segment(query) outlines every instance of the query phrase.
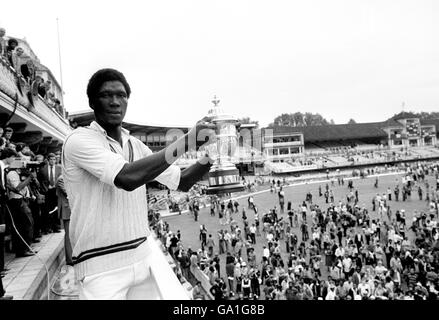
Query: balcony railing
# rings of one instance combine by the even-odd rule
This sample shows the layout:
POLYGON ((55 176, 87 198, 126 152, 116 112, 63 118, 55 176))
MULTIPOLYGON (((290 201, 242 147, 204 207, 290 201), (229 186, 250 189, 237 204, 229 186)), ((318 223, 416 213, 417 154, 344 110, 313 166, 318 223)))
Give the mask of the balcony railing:
POLYGON ((13 68, 0 56, 0 91, 7 95, 7 96, 13 100, 18 96, 18 102, 21 106, 37 116, 53 127, 64 136, 68 134, 71 130, 67 119, 64 119, 39 96, 33 96, 33 105, 28 99, 26 85, 22 87, 22 91, 21 93, 17 85, 18 81, 24 83, 23 79, 18 76, 14 68, 13 68))
POLYGON ((54 127, 60 132, 64 135, 67 135, 71 130, 67 120, 61 117, 55 110, 48 106, 48 105, 39 95, 38 98, 34 99, 34 108, 30 111, 38 116, 54 127))

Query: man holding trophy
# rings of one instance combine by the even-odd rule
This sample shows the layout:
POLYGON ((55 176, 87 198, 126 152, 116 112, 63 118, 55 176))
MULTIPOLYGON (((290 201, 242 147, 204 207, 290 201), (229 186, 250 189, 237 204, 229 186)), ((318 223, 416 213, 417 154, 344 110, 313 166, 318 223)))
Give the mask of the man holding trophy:
POLYGON ((228 193, 239 190, 239 176, 236 168, 233 169, 230 160, 231 150, 226 143, 233 140, 232 135, 236 133, 237 122, 217 111, 199 121, 188 133, 181 136, 161 151, 154 153, 139 140, 131 136, 122 126, 131 92, 130 86, 121 72, 113 69, 103 69, 98 71, 90 78, 87 90, 89 105, 94 111, 95 119, 88 127, 78 128, 69 135, 64 142, 62 158, 62 172, 71 209, 71 228, 69 233, 73 252, 72 257, 81 299, 126 299, 130 289, 146 281, 149 275, 149 266, 154 264, 154 260, 147 248, 149 230, 147 230, 147 204, 145 183, 155 180, 174 190, 187 191, 210 170, 210 193, 228 193), (208 155, 204 156, 191 166, 183 170, 173 164, 184 152, 198 150, 202 145, 211 143, 214 131, 220 132, 216 140, 219 156, 213 167, 213 161, 208 155))

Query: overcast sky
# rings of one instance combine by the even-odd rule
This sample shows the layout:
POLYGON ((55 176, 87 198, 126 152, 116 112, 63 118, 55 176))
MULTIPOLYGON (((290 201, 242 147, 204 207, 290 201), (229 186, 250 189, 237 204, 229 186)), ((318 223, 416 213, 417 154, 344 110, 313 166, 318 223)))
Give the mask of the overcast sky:
POLYGON ((144 123, 190 126, 207 113, 214 94, 219 96, 222 107, 239 117, 248 116, 265 126, 278 115, 297 111, 319 113, 337 123, 345 123, 352 117, 358 122, 382 121, 401 111, 403 101, 406 111, 439 111, 439 1, 373 0, 320 1, 196 0, 118 1, 78 0, 74 1, 22 0, 18 4, 14 1, 1 1, 0 24, 10 36, 25 37, 41 61, 60 79, 56 19, 59 18, 65 107, 70 112, 89 109, 85 91, 90 75, 101 67, 117 68, 125 74, 132 88, 126 120, 144 123))

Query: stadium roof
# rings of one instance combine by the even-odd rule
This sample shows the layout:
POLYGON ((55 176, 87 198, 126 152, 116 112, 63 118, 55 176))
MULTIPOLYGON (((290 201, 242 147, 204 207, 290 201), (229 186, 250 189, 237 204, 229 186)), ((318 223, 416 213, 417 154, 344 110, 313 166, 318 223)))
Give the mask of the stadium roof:
POLYGON ((392 121, 368 123, 345 124, 333 125, 312 126, 300 127, 275 127, 273 131, 274 135, 278 135, 296 133, 302 133, 304 136, 304 141, 310 142, 315 141, 344 140, 349 140, 373 138, 378 139, 387 137, 387 133, 382 129, 388 127, 402 127, 401 123, 392 120, 392 121))
POLYGON ((424 119, 426 120, 421 120, 421 125, 434 125, 436 126, 436 130, 438 130, 439 128, 439 119, 424 119))
MULTIPOLYGON (((386 138, 387 134, 384 128, 395 127, 403 127, 403 124, 393 119, 382 122, 362 123, 350 124, 328 125, 317 126, 295 127, 286 126, 271 128, 263 128, 266 129, 274 129, 273 134, 278 135, 298 133, 303 133, 305 142, 322 141, 347 140, 366 139, 377 139, 386 138)), ((426 120, 421 120, 421 125, 434 125, 439 129, 439 119, 430 119, 426 120)))

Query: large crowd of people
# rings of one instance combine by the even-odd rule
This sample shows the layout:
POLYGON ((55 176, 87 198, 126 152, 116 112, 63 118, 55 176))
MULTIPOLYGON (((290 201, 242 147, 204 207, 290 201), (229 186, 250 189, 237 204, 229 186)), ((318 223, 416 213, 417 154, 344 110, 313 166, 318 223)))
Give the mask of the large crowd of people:
MULTIPOLYGON (((371 200, 364 199, 352 179, 337 173, 325 183, 319 184, 314 192, 308 192, 302 202, 295 206, 284 197, 288 179, 263 178, 243 180, 248 193, 256 191, 256 186, 269 189, 275 199, 273 208, 267 212, 259 212, 257 197, 249 195, 245 207, 234 201, 206 195, 206 187, 198 184, 194 186, 175 210, 187 209, 196 222, 201 207, 210 207, 210 216, 219 219, 220 229, 211 233, 201 224, 199 233, 200 249, 184 248, 180 230, 174 233, 157 212, 150 210, 150 224, 168 252, 178 262, 177 274, 180 281, 192 281, 194 299, 207 299, 206 290, 194 276, 196 268, 208 279, 210 295, 215 299, 331 300, 354 300, 377 299, 386 300, 437 299, 438 287, 439 249, 438 213, 439 163, 422 163, 400 165, 397 169, 406 172, 393 188, 381 189, 379 177, 372 179, 376 193, 371 200), (415 211, 411 220, 407 221, 405 209, 393 210, 393 204, 398 201, 403 203, 413 198, 425 202, 427 209, 421 208, 415 211), (346 197, 336 199, 334 187, 346 188, 346 197), (263 243, 263 249, 258 253, 255 247, 256 242, 263 243), (363 204, 370 200, 372 212, 363 204), (321 198, 322 207, 315 202, 316 198, 321 198), (238 220, 242 222, 243 228, 239 227, 238 220)), ((0 140, 2 177, 2 190, 3 238, 7 241, 0 241, 1 252, 9 251, 20 257, 34 255, 28 247, 39 241, 42 235, 61 230, 60 221, 68 229, 69 213, 62 212, 63 205, 57 202, 64 192, 60 169, 57 165, 60 161, 59 152, 46 155, 34 154, 26 144, 14 141, 12 128, 6 127, 0 140), (12 169, 19 159, 33 164, 12 169)), ((361 177, 396 170, 376 167, 363 170, 361 177)), ((4 255, 0 255, 2 276, 6 273, 4 255)), ((70 265, 68 245, 66 245, 66 261, 70 265)), ((175 206, 168 196, 171 206, 175 206)))
MULTIPOLYGON (((63 203, 59 203, 58 195, 64 192, 60 164, 60 151, 44 154, 34 153, 27 144, 14 140, 12 127, 0 128, 0 253, 0 298, 8 297, 5 293, 1 280, 9 270, 5 266, 5 253, 14 254, 17 258, 35 255, 34 245, 40 241, 42 236, 60 231, 63 226, 68 231, 69 214, 64 209, 63 203)), ((71 263, 70 247, 66 245, 66 256, 67 264, 71 263)))
POLYGON ((30 53, 26 53, 24 47, 20 45, 20 43, 18 39, 11 37, 7 37, 5 28, 0 28, 0 60, 12 69, 16 74, 19 80, 17 84, 22 92, 24 87, 31 102, 38 96, 46 102, 48 106, 61 116, 66 118, 66 112, 60 101, 54 93, 52 81, 48 78, 44 79, 41 71, 44 71, 44 69, 37 60, 32 57, 30 53))
MULTIPOLYGON (((354 180, 340 177, 318 185, 314 193, 308 191, 302 203, 295 207, 285 198, 284 181, 272 179, 270 187, 275 203, 270 212, 259 212, 256 199, 250 195, 244 209, 235 201, 219 201, 213 197, 210 206, 210 214, 219 218, 220 228, 217 232, 209 232, 204 225, 200 226, 200 246, 199 250, 184 249, 181 234, 170 231, 169 224, 160 220, 158 232, 169 253, 178 261, 184 278, 191 278, 190 269, 199 268, 211 284, 209 290, 215 299, 322 300, 437 300, 439 263, 438 201, 439 197, 439 163, 425 162, 400 166, 405 172, 393 188, 381 189, 379 177, 372 179, 373 188, 378 192, 370 199, 364 199, 359 189, 354 186, 354 180), (407 221, 405 209, 395 209, 395 202, 406 203, 411 202, 413 198, 425 204, 414 211, 411 220, 407 221), (345 197, 336 199, 334 187, 347 188, 345 197), (262 253, 255 250, 256 241, 263 244, 262 253), (325 204, 320 206, 316 202, 317 197, 325 204), (237 220, 242 220, 243 229, 238 226, 237 220), (365 206, 365 201, 371 201, 371 206, 365 206), (249 219, 250 213, 254 219, 249 219)), ((371 174, 383 171, 375 168, 365 172, 371 174)), ((206 294, 197 297, 205 299, 206 294)))

